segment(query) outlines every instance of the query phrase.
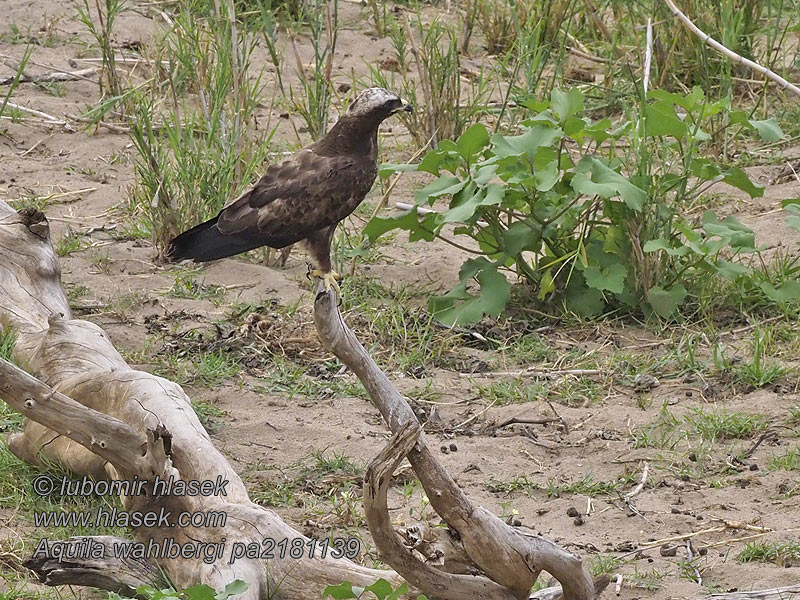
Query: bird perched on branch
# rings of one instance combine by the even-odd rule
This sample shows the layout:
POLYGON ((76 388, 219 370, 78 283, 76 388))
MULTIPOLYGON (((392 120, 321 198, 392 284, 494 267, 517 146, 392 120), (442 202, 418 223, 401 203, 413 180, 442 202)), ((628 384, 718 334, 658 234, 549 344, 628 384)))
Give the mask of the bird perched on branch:
POLYGON ((377 175, 377 135, 379 126, 387 117, 402 111, 412 112, 412 108, 396 94, 382 88, 369 88, 360 93, 324 138, 306 147, 279 163, 269 166, 265 174, 250 190, 223 208, 216 217, 198 225, 171 240, 166 258, 174 262, 186 259, 202 262, 228 257, 263 246, 281 248, 303 240, 315 267, 308 275, 322 278, 326 292, 332 287, 338 290, 338 274, 332 270, 330 250, 336 225, 354 211, 370 190, 377 175))

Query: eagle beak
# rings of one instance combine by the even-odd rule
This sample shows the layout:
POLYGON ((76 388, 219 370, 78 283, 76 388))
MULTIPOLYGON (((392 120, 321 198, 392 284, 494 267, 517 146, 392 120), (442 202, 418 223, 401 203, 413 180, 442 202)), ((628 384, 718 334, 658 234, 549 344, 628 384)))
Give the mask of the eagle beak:
POLYGON ((405 112, 412 113, 413 111, 413 107, 408 103, 404 100, 401 99, 402 107, 394 110, 392 114, 396 114, 401 112, 405 112))

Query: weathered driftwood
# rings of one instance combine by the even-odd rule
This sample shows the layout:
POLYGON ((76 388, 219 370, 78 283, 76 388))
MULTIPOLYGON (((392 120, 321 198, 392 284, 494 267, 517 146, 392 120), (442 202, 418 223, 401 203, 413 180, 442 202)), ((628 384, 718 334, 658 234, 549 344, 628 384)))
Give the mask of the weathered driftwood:
MULTIPOLYGON (((130 545, 132 541, 110 536, 93 536, 91 542, 103 546, 104 559, 82 558, 77 559, 51 558, 42 555, 25 560, 24 565, 38 575, 41 583, 54 586, 75 584, 115 592, 126 597, 134 597, 139 586, 148 585, 161 589, 169 585, 158 568, 151 560, 128 557, 113 559, 113 545, 130 545)), ((63 541, 68 544, 86 543, 86 538, 72 537, 63 541)))
MULTIPOLYGON (((268 561, 243 557, 228 565, 232 544, 304 537, 273 512, 251 502, 241 479, 213 444, 197 418, 184 391, 174 382, 129 368, 98 325, 72 318, 61 284, 59 266, 49 240, 49 229, 43 214, 31 211, 18 214, 0 201, 0 323, 17 333, 13 357, 30 375, 6 361, 0 361, 0 397, 27 417, 24 432, 9 436, 9 446, 16 455, 29 462, 58 461, 78 475, 125 480, 135 475, 150 482, 142 494, 121 497, 126 511, 170 511, 175 517, 182 512, 225 513, 226 526, 193 527, 142 527, 134 531, 136 541, 157 544, 170 539, 179 544, 226 541, 224 559, 207 564, 202 557, 157 560, 173 582, 182 587, 204 582, 219 590, 234 579, 245 579, 250 586, 243 599, 281 598, 290 600, 320 597, 324 586, 347 580, 357 585, 368 585, 382 577, 397 585, 401 581, 396 572, 364 568, 350 561, 330 557, 299 560, 276 557, 268 561), (187 481, 225 480, 225 495, 199 496, 154 496, 151 483, 156 474, 163 479, 173 475, 187 481)), ((48 582, 83 584, 85 580, 78 565, 57 572, 39 571, 48 582)))
MULTIPOLYGON (((590 600, 596 596, 595 583, 583 567, 580 558, 549 541, 508 525, 486 509, 473 505, 437 460, 426 444, 424 436, 420 433, 415 446, 408 452, 408 459, 427 494, 432 507, 458 536, 469 558, 486 576, 501 587, 511 597, 526 599, 541 570, 547 571, 562 584, 565 599, 573 600, 590 600)), ((418 422, 409 405, 371 358, 344 321, 338 309, 333 291, 317 295, 315 303, 315 324, 323 345, 352 370, 361 381, 392 432, 396 434, 410 424, 418 426, 418 422)), ((485 580, 473 578, 474 598, 488 597, 485 580)), ((608 581, 601 579, 596 582, 598 588, 603 589, 608 581)))
MULTIPOLYGON (((366 569, 349 561, 327 557, 264 560, 242 557, 230 564, 233 544, 261 543, 263 539, 305 538, 268 510, 251 502, 240 478, 209 440, 180 385, 128 367, 99 326, 72 318, 61 284, 59 266, 49 240, 49 229, 43 215, 35 211, 16 213, 0 202, 0 322, 18 333, 14 357, 27 371, 0 360, 0 397, 27 417, 24 432, 9 437, 9 445, 17 455, 30 462, 57 460, 79 475, 122 481, 147 480, 141 493, 120 496, 126 512, 171 512, 167 526, 140 527, 134 531, 136 541, 153 544, 226 544, 217 560, 206 561, 207 553, 191 557, 160 558, 156 561, 177 585, 184 587, 201 581, 219 589, 236 578, 249 582, 246 599, 319 597, 323 586, 347 580, 365 586, 382 577, 397 585, 401 581, 397 572, 366 569), (225 495, 195 496, 159 495, 151 482, 171 478, 187 481, 227 481, 225 495), (182 526, 174 517, 183 512, 227 516, 226 524, 213 523, 201 528, 182 526)), ((332 292, 316 296, 314 317, 323 345, 335 353, 361 379, 392 430, 398 434, 373 467, 366 505, 370 529, 387 562, 431 598, 512 600, 527 598, 541 570, 546 570, 563 584, 565 599, 590 600, 608 583, 604 578, 593 583, 578 558, 550 542, 509 526, 484 509, 473 505, 429 451, 412 411, 345 325, 332 292), (407 454, 435 509, 449 525, 469 575, 450 573, 419 560, 392 529, 385 500, 392 469, 407 454)), ((47 583, 92 582, 103 587, 130 591, 137 579, 136 564, 117 565, 110 562, 75 561, 58 566, 45 559, 28 562, 47 583)), ((553 587, 538 596, 561 593, 553 587)), ((144 565, 141 578, 152 575, 144 565)))

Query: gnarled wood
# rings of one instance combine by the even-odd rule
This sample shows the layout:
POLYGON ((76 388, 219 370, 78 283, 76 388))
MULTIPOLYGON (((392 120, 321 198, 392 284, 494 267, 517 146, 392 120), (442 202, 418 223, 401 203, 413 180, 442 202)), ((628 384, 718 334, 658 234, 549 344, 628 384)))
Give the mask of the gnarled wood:
MULTIPOLYGON (((73 318, 61 286, 59 267, 49 241, 49 231, 43 214, 33 211, 17 214, 0 201, 0 323, 19 333, 13 355, 28 373, 5 361, 0 362, 0 396, 28 417, 24 431, 9 438, 11 449, 26 461, 55 460, 65 464, 77 474, 123 480, 135 477, 149 482, 141 494, 121 496, 126 511, 223 514, 227 522, 200 529, 181 526, 172 516, 168 526, 140 527, 133 532, 137 542, 190 544, 227 542, 226 560, 233 544, 304 537, 270 511, 251 502, 241 479, 211 442, 180 385, 129 367, 99 326, 73 318), (157 494, 151 480, 170 476, 187 481, 227 480, 225 496, 170 496, 157 494)), ((546 540, 511 527, 486 510, 471 503, 428 448, 412 410, 372 360, 343 321, 332 292, 316 296, 315 321, 323 345, 339 357, 360 379, 394 433, 401 432, 370 471, 375 477, 367 507, 369 526, 386 559, 431 598, 505 600, 526 599, 541 570, 549 571, 561 584, 568 600, 593 600, 606 581, 592 582, 578 557, 546 540), (468 558, 486 577, 451 573, 415 559, 391 527, 385 500, 389 476, 397 457, 406 454, 437 512, 457 535, 468 558)), ((290 599, 320 597, 323 586, 347 580, 356 585, 368 585, 382 576, 396 586, 401 580, 397 573, 363 568, 350 561, 319 558, 264 560, 240 558, 231 564, 228 560, 205 561, 201 555, 190 558, 159 558, 156 562, 178 586, 187 587, 201 581, 219 590, 235 578, 250 583, 243 600, 290 599)), ((97 566, 74 564, 69 570, 49 571, 48 581, 66 582, 77 573, 97 571, 97 566)))
MULTIPOLYGON (((87 321, 73 319, 61 285, 59 265, 49 240, 49 229, 43 215, 35 211, 17 213, 0 201, 0 324, 17 332, 13 357, 30 375, 4 360, 0 364, 0 396, 27 416, 24 432, 9 436, 9 448, 24 460, 32 462, 59 461, 77 474, 121 480, 135 475, 152 483, 153 476, 177 475, 185 481, 227 480, 226 496, 156 496, 149 484, 142 495, 121 497, 126 511, 169 511, 176 516, 182 512, 225 513, 226 525, 191 529, 179 526, 140 528, 134 531, 137 542, 216 543, 226 539, 225 559, 208 564, 200 557, 157 560, 174 583, 185 588, 201 581, 219 590, 236 578, 249 582, 249 590, 239 598, 251 600, 278 598, 290 600, 320 597, 324 586, 348 580, 363 587, 382 577, 397 585, 401 581, 396 572, 364 568, 350 561, 331 557, 300 560, 275 558, 266 565, 264 560, 242 558, 229 565, 230 550, 234 543, 259 543, 266 539, 305 538, 271 511, 251 502, 241 479, 213 444, 191 407, 189 399, 178 384, 129 367, 99 327, 87 321)), ((74 564, 71 571, 49 576, 49 582, 65 582, 82 568, 74 564)))
POLYGON ((113 545, 132 544, 129 540, 108 536, 66 538, 63 543, 84 543, 88 540, 93 544, 102 545, 104 558, 59 559, 35 556, 25 561, 24 566, 36 573, 40 582, 49 585, 80 585, 115 592, 125 597, 135 597, 137 588, 145 584, 161 589, 169 585, 158 568, 151 560, 128 558, 114 558, 113 545))
MULTIPOLYGON (((441 465, 427 446, 424 436, 420 434, 416 444, 408 453, 408 459, 426 492, 432 507, 449 526, 457 532, 470 559, 488 577, 517 598, 527 598, 534 583, 543 569, 560 581, 566 600, 592 600, 596 595, 594 583, 582 564, 580 558, 547 540, 511 527, 483 507, 474 506, 441 465)), ((315 323, 323 345, 334 354, 357 375, 393 433, 397 433, 410 423, 420 427, 411 408, 372 359, 343 320, 333 291, 325 292, 320 288, 315 303, 315 323)))

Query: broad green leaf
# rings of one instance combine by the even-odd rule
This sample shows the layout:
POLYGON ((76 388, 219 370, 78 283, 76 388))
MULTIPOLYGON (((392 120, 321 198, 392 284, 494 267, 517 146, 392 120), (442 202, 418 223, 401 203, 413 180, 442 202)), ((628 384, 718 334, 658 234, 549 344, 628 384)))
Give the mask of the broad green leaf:
POLYGON ((633 210, 641 211, 647 198, 646 192, 634 185, 622 175, 611 169, 598 159, 591 156, 584 156, 576 167, 577 172, 571 182, 573 189, 579 193, 589 195, 596 195, 603 198, 611 198, 617 196, 621 196, 626 205, 633 210))
POLYGON ((786 222, 787 226, 788 226, 796 231, 800 232, 800 216, 786 216, 786 222))
POLYGON ((557 184, 560 179, 561 175, 558 165, 557 160, 553 159, 542 168, 536 170, 534 174, 535 184, 535 190, 542 192, 546 192, 552 189, 557 184))
POLYGON ((758 132, 761 138, 770 142, 778 141, 784 138, 784 134, 774 117, 766 120, 750 120, 749 122, 758 132))
MULTIPOLYGON (((387 596, 386 596, 385 600, 397 600, 408 592, 408 585, 405 581, 404 583, 400 585, 397 589, 393 591, 387 596)), ((417 596, 417 600, 424 598, 424 596, 417 596)))
POLYGON ((605 308, 606 303, 602 292, 596 289, 587 287, 582 283, 577 283, 579 278, 574 278, 566 290, 564 299, 567 309, 581 316, 588 317, 593 317, 602 314, 605 308))
POLYGON ((497 271, 497 265, 482 257, 477 259, 468 259, 461 268, 460 277, 461 283, 443 296, 432 298, 429 302, 429 308, 436 318, 447 325, 464 325, 477 323, 483 316, 498 316, 504 309, 510 295, 510 286, 506 277, 497 271), (480 293, 476 296, 467 291, 467 284, 474 276, 480 285, 480 293))
POLYGON ((397 216, 385 218, 381 217, 376 217, 371 220, 364 229, 364 234, 373 242, 382 235, 394 229, 400 229, 415 233, 414 238, 429 241, 435 240, 435 235, 436 227, 431 231, 426 231, 421 228, 419 216, 415 207, 410 211, 406 212, 397 216))
POLYGON ((723 181, 747 193, 753 198, 762 197, 764 193, 765 186, 752 182, 747 174, 743 170, 738 167, 729 167, 724 173, 723 181))
POLYGON ((467 181, 459 178, 453 175, 442 175, 441 177, 415 192, 415 200, 418 205, 425 203, 432 205, 436 198, 457 193, 466 185, 467 181))
POLYGON ((653 286, 648 290, 647 299, 654 311, 663 318, 667 318, 674 314, 678 308, 683 302, 688 292, 683 285, 676 284, 666 290, 660 286, 653 286))
POLYGON ((678 105, 688 111, 693 110, 704 98, 704 90, 699 86, 694 86, 691 93, 686 95, 668 92, 660 89, 654 89, 648 92, 647 97, 653 99, 666 103, 678 105))
POLYGON ((492 150, 495 155, 501 158, 512 156, 526 155, 530 158, 534 157, 539 148, 543 146, 550 146, 561 137, 562 133, 560 129, 543 125, 539 125, 530 128, 523 134, 516 136, 507 136, 500 134, 494 134, 491 139, 493 146, 492 150))
POLYGON ((380 178, 386 178, 395 173, 400 172, 408 172, 417 171, 419 164, 404 164, 384 163, 380 166, 379 173, 380 178))
POLYGON ((727 279, 733 281, 737 279, 738 277, 751 274, 751 269, 737 262, 733 262, 723 259, 719 259, 712 264, 720 274, 727 279))
POLYGON ((678 118, 673 107, 664 103, 657 103, 645 105, 645 115, 646 133, 648 137, 652 137, 671 136, 679 139, 686 135, 687 131, 687 125, 679 118, 678 118))
POLYGON ((535 113, 539 113, 545 110, 549 107, 549 102, 545 100, 536 100, 532 98, 528 98, 521 101, 520 104, 524 107, 530 110, 535 113))
POLYGON ((702 217, 702 228, 710 235, 716 235, 724 238, 731 247, 738 250, 755 251, 755 234, 751 229, 741 223, 731 215, 727 217, 722 221, 718 220, 713 210, 707 210, 702 217))
POLYGON ((645 252, 655 252, 661 250, 672 256, 684 256, 690 252, 689 248, 685 246, 675 247, 670 246, 666 240, 660 239, 655 240, 650 240, 645 243, 642 249, 645 252))
POLYGON ((488 144, 490 139, 484 124, 476 123, 464 132, 459 138, 456 143, 459 152, 466 161, 470 162, 474 156, 488 144))
POLYGON ((786 217, 786 223, 788 226, 796 231, 800 232, 800 204, 794 203, 784 203, 783 205, 786 211, 793 214, 786 217))
POLYGON ((800 298, 800 282, 792 280, 783 283, 780 287, 776 287, 769 282, 762 282, 759 286, 769 299, 781 305, 797 302, 800 298))
POLYGON ((555 88, 551 93, 551 99, 550 104, 552 109, 558 117, 563 126, 570 118, 583 111, 584 105, 584 95, 578 88, 572 88, 565 92, 555 88))
POLYGON ((750 119, 745 111, 730 111, 729 116, 731 124, 739 124, 748 129, 757 131, 760 137, 767 141, 777 141, 784 138, 784 134, 774 117, 766 120, 758 120, 750 119))
POLYGON ((537 252, 541 245, 541 234, 532 223, 521 221, 516 221, 504 231, 503 236, 506 253, 511 256, 515 256, 526 250, 537 252))
POLYGON ((583 119, 576 117, 571 117, 563 124, 564 134, 567 136, 576 140, 580 144, 585 136, 586 123, 583 119))
POLYGON ((498 205, 502 202, 504 194, 504 187, 498 184, 491 184, 485 188, 477 189, 471 197, 462 203, 450 209, 443 214, 443 222, 465 222, 470 220, 475 214, 476 209, 480 206, 498 205))
POLYGON ((619 263, 615 263, 605 268, 600 268, 593 265, 586 268, 583 273, 587 286, 602 291, 606 290, 615 293, 622 293, 624 289, 625 285, 626 270, 625 266, 619 263))
POLYGON ((497 176, 498 167, 499 167, 496 156, 479 164, 475 172, 473 179, 478 185, 484 186, 497 176))
POLYGON ((387 581, 385 579, 381 578, 371 585, 366 587, 363 591, 373 593, 379 600, 383 600, 389 596, 393 591, 391 584, 387 581))
POLYGON ((237 579, 227 584, 222 592, 216 594, 216 600, 227 600, 232 596, 239 595, 247 591, 249 586, 247 582, 243 580, 237 579))
POLYGON ((183 592, 189 600, 216 600, 216 591, 210 586, 206 584, 197 584, 183 590, 183 592))
POLYGON ((429 151, 423 158, 417 166, 418 171, 430 173, 439 177, 441 169, 443 169, 452 173, 464 162, 457 152, 449 152, 442 149, 441 144, 439 149, 429 151))
POLYGON ((336 586, 330 585, 323 589, 323 597, 331 596, 336 600, 343 600, 347 599, 358 598, 364 590, 364 588, 353 586, 350 582, 346 581, 336 586))

